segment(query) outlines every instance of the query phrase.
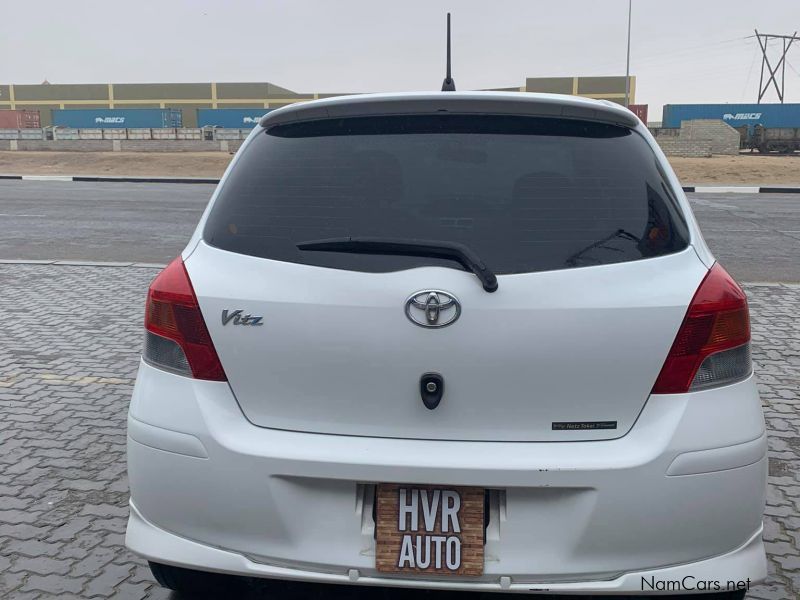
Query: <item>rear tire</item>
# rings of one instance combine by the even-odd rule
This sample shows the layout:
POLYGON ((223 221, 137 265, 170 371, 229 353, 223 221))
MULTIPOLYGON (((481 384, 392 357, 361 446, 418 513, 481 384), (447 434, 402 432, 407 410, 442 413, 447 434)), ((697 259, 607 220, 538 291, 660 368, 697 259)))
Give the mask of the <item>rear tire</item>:
POLYGON ((236 593, 244 590, 245 582, 243 578, 234 576, 194 570, 153 562, 149 562, 150 569, 155 579, 161 586, 175 591, 188 597, 234 597, 236 593))

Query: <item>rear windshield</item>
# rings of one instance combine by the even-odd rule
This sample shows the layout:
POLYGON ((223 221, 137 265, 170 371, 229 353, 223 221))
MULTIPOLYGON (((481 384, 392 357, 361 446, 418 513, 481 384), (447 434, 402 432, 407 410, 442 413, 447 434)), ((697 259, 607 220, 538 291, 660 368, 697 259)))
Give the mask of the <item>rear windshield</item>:
POLYGON ((460 242, 473 249, 496 274, 509 274, 616 263, 674 253, 688 246, 687 226, 651 149, 638 133, 612 125, 558 119, 506 116, 424 115, 334 119, 279 125, 255 135, 219 193, 204 230, 204 238, 210 245, 233 252, 283 261, 343 269, 375 272, 392 271, 428 265, 459 266, 441 258, 366 255, 297 250, 297 243, 354 236, 460 242))

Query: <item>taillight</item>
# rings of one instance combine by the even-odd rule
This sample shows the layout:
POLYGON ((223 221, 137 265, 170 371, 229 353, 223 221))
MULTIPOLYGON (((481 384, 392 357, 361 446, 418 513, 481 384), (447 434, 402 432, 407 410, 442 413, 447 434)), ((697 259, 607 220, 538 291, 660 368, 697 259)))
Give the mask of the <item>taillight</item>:
POLYGON ((750 356, 750 328, 748 308, 745 294, 735 281, 719 264, 715 264, 709 271, 694 296, 662 369, 652 390, 652 394, 667 394, 680 393, 724 385, 746 378, 752 371, 750 356))
POLYGON ((143 356, 147 362, 170 371, 198 379, 223 381, 227 379, 206 326, 187 272, 182 260, 179 256, 171 262, 152 282, 148 292, 145 315, 146 337, 143 356))

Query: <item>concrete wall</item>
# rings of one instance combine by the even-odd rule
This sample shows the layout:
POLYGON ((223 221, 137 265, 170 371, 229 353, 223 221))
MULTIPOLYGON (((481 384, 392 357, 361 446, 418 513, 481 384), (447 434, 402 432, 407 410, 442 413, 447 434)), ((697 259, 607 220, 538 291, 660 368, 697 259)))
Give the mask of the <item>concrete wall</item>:
POLYGON ((70 152, 235 152, 242 145, 242 140, 218 140, 214 141, 198 140, 142 140, 108 139, 54 140, 0 140, 0 151, 47 151, 70 152))
POLYGON ((737 155, 740 149, 741 135, 737 130, 721 120, 702 119, 682 122, 681 127, 681 136, 690 139, 708 139, 711 144, 711 150, 712 154, 737 155))
POLYGON ((222 152, 235 153, 242 144, 244 140, 221 140, 211 141, 196 139, 158 140, 140 140, 130 139, 126 140, 100 139, 40 140, 8 139, 0 139, 0 151, 45 151, 80 152, 222 152))
POLYGON ((683 139, 676 136, 672 137, 664 137, 656 138, 663 152, 668 156, 697 157, 711 157, 712 155, 710 142, 706 140, 691 140, 683 139))
POLYGON ((221 141, 187 140, 119 140, 118 147, 114 150, 128 152, 203 152, 228 151, 227 142, 221 141))
POLYGON ((708 157, 714 155, 738 155, 740 148, 740 135, 738 131, 720 120, 695 120, 691 121, 683 121, 680 128, 654 128, 650 130, 666 155, 670 156, 708 157))
POLYGON ((100 152, 104 151, 109 152, 113 150, 114 140, 96 140, 11 140, 11 150, 28 151, 51 151, 100 152))
POLYGON ((198 128, 129 128, 125 129, 77 128, 58 127, 53 129, 0 129, 0 140, 53 140, 58 141, 77 140, 177 140, 238 141, 246 139, 252 129, 198 128))

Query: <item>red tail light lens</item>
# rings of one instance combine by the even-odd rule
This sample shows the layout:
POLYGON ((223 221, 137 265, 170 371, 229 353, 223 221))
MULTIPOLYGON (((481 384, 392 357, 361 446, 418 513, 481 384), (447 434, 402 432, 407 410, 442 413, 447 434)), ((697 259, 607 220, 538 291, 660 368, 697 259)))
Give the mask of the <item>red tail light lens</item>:
POLYGON ((206 326, 187 272, 182 260, 179 256, 169 264, 155 279, 149 288, 145 314, 145 326, 147 334, 143 356, 149 362, 164 369, 199 379, 218 381, 226 381, 227 379, 206 326))
POLYGON ((653 394, 683 393, 693 390, 723 385, 748 377, 752 370, 750 359, 750 325, 746 295, 733 279, 719 264, 714 264, 697 290, 652 391, 653 394))

